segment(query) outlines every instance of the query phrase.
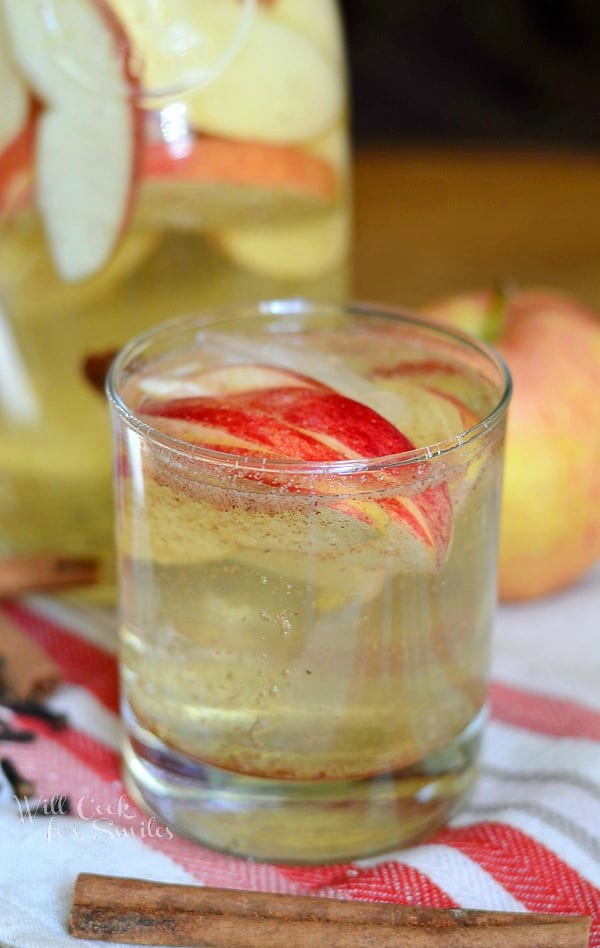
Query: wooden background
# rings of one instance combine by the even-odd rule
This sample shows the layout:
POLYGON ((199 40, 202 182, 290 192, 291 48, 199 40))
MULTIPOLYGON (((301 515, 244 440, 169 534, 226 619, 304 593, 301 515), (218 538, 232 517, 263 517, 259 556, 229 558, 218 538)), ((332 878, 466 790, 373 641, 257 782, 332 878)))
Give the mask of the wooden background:
POLYGON ((520 152, 491 149, 432 148, 391 145, 358 148, 355 164, 355 220, 354 297, 414 307, 449 293, 500 281, 512 281, 522 285, 551 285, 574 294, 600 308, 600 160, 587 153, 538 151, 520 152))

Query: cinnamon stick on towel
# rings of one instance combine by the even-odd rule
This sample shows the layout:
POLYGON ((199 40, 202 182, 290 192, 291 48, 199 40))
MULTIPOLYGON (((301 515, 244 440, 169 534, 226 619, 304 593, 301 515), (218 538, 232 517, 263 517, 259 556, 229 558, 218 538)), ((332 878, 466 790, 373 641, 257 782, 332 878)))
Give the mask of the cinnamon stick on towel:
POLYGON ((155 882, 82 873, 77 877, 68 931, 75 937, 144 945, 195 946, 210 948, 378 948, 426 948, 437 945, 453 948, 480 946, 487 948, 583 948, 587 943, 590 920, 582 917, 451 909, 418 908, 391 904, 347 902, 324 898, 278 895, 155 882))
POLYGON ((30 592, 56 589, 72 586, 90 585, 98 581, 98 565, 96 559, 79 558, 42 553, 38 554, 0 558, 0 599, 13 597, 30 592))
POLYGON ((59 668, 50 657, 18 627, 0 613, 0 657, 2 661, 0 669, 0 690, 2 697, 18 701, 36 700, 45 698, 53 692, 60 682, 61 678, 59 668))

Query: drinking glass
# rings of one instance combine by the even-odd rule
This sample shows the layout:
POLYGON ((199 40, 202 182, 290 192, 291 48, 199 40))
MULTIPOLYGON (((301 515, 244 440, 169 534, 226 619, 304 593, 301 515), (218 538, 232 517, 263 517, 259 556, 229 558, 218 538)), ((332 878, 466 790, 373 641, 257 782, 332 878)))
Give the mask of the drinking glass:
MULTIPOLYGON (((112 356, 127 340, 163 320, 200 307, 291 294, 336 298, 344 294, 349 235, 348 133, 344 42, 336 0, 265 2, 258 0, 5 0, 0 5, 0 503, 0 554, 50 551, 111 561, 112 535, 109 416, 103 396, 103 374, 112 356)), ((110 597, 111 573, 105 572, 98 590, 110 597)))
POLYGON ((355 858, 404 845, 431 832, 454 811, 474 779, 485 714, 490 635, 496 588, 496 555, 503 438, 511 383, 501 359, 484 345, 410 315, 360 306, 281 300, 174 321, 128 344, 115 362, 108 382, 114 429, 117 537, 119 550, 124 759, 130 792, 179 831, 220 850, 280 861, 307 863, 355 858))

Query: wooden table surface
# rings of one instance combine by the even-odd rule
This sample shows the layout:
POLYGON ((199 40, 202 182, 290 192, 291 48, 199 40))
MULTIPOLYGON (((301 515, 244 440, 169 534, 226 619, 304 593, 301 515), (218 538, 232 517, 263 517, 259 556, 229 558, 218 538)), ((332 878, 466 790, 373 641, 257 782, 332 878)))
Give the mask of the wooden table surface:
POLYGON ((574 293, 600 308, 600 156, 563 152, 525 152, 447 148, 420 148, 401 146, 358 149, 355 164, 355 250, 353 295, 357 298, 417 307, 428 300, 464 289, 501 281, 552 286, 574 293))

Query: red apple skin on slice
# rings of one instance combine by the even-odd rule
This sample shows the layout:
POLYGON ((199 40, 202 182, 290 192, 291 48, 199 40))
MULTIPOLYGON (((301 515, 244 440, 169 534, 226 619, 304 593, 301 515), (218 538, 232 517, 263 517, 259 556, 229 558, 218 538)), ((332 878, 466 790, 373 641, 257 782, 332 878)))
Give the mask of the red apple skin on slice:
MULTIPOLYGON (((378 458, 412 451, 415 446, 397 427, 363 404, 345 397, 334 391, 320 392, 304 389, 293 388, 289 389, 275 389, 268 392, 250 393, 240 397, 244 404, 254 406, 261 404, 264 410, 294 426, 323 437, 340 451, 340 458, 378 458)), ((404 521, 416 535, 435 550, 438 557, 444 558, 451 540, 452 526, 452 502, 447 484, 439 484, 413 496, 383 498, 377 501, 393 519, 404 521)))
MULTIPOLYGON (((180 421, 187 425, 186 436, 190 435, 190 425, 196 424, 220 432, 207 443, 192 433, 191 441, 215 449, 230 450, 231 437, 256 445, 254 453, 272 456, 273 451, 277 452, 276 460, 293 460, 321 462, 383 457, 413 450, 413 444, 393 425, 368 407, 327 388, 319 389, 294 385, 243 392, 220 398, 191 398, 160 402, 145 400, 137 407, 146 420, 161 418, 180 421)), ((437 484, 411 496, 390 496, 375 500, 345 499, 331 505, 343 513, 369 523, 383 532, 387 520, 381 512, 408 531, 430 551, 438 565, 444 560, 452 535, 452 504, 447 484, 437 484)), ((380 491, 394 482, 388 473, 373 479, 373 487, 380 491)), ((337 490, 324 476, 318 480, 318 489, 325 494, 337 490)), ((233 443, 231 453, 248 454, 247 450, 233 443)))
POLYGON ((260 409, 296 428, 305 430, 334 442, 340 458, 377 458, 413 450, 413 445, 396 427, 365 405, 331 390, 320 390, 292 386, 242 393, 235 399, 247 409, 260 409))
POLYGON ((172 178, 195 181, 221 181, 244 186, 255 185, 266 186, 276 189, 295 189, 324 202, 333 201, 337 188, 336 176, 330 164, 320 158, 293 146, 267 144, 256 141, 235 140, 205 135, 193 134, 189 139, 173 144, 165 142, 151 142, 146 145, 143 154, 143 175, 150 179, 172 178))
POLYGON ((275 447, 280 451, 280 459, 294 461, 329 461, 383 457, 412 450, 413 445, 397 428, 366 406, 331 390, 292 385, 283 387, 271 387, 249 392, 242 391, 218 398, 203 396, 176 399, 165 402, 143 400, 138 409, 143 415, 217 427, 231 435, 243 437, 258 446, 275 447))
MULTIPOLYGON (((228 436, 240 437, 258 449, 267 448, 271 456, 283 460, 324 461, 339 460, 339 453, 326 447, 317 439, 287 424, 279 422, 277 418, 267 412, 244 405, 239 406, 235 397, 227 398, 198 397, 174 400, 167 403, 142 403, 139 410, 146 417, 175 419, 179 421, 195 423, 223 433, 222 441, 225 451, 230 451, 228 436)), ((216 451, 214 443, 209 446, 216 451)))
POLYGON ((0 221, 6 222, 12 220, 22 211, 32 206, 34 194, 34 162, 35 120, 32 116, 25 126, 9 143, 0 155, 0 221))

